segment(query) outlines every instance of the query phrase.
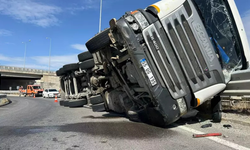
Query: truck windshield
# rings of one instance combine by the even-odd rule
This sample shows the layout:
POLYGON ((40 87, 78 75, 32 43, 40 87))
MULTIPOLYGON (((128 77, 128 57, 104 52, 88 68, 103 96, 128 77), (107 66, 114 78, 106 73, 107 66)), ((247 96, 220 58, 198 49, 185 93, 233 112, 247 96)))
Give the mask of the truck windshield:
POLYGON ((33 89, 40 89, 40 86, 33 86, 33 89))
POLYGON ((235 23, 234 19, 231 14, 231 10, 226 0, 194 0, 193 1, 196 5, 197 8, 198 6, 198 11, 202 19, 209 36, 211 37, 211 40, 214 46, 215 46, 216 52, 220 57, 220 61, 223 69, 223 74, 224 72, 226 82, 230 81, 230 76, 231 72, 237 69, 241 69, 242 63, 242 48, 241 42, 238 35, 238 31, 235 25, 235 23))

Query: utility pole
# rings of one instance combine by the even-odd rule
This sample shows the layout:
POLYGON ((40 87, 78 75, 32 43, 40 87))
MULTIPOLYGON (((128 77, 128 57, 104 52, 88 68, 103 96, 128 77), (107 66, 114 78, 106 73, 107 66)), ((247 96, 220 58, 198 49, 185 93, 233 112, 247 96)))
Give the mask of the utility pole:
POLYGON ((46 39, 50 39, 50 43, 49 52, 49 67, 48 65, 49 70, 48 70, 50 74, 50 70, 51 58, 51 38, 47 37, 46 38, 46 39))
POLYGON ((100 12, 99 25, 99 34, 101 31, 101 25, 102 11, 102 0, 100 0, 100 12))
POLYGON ((26 42, 22 42, 22 44, 25 44, 24 59, 24 69, 25 67, 26 55, 27 43, 27 42, 31 42, 31 40, 30 40, 26 42))

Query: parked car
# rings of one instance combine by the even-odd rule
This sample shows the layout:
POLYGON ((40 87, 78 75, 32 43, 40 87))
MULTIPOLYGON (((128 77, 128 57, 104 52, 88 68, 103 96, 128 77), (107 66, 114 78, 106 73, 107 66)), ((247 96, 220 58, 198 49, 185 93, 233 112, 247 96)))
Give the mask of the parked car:
POLYGON ((43 98, 48 98, 55 97, 57 94, 57 97, 60 97, 60 95, 59 91, 55 90, 57 89, 45 89, 43 92, 43 98))

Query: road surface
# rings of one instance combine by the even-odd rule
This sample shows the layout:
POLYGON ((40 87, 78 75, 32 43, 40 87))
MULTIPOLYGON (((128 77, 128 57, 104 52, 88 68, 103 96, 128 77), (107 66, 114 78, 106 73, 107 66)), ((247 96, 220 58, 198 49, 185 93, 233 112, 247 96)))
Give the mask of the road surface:
POLYGON ((199 126, 210 122, 208 121, 197 123, 188 122, 182 122, 166 128, 160 128, 142 123, 129 122, 125 117, 114 114, 110 114, 105 112, 99 113, 94 113, 88 108, 68 108, 60 106, 51 99, 24 97, 10 97, 12 103, 6 106, 0 108, 0 150, 17 150, 21 149, 30 150, 38 149, 51 150, 79 150, 86 149, 90 150, 95 149, 99 150, 112 149, 120 149, 151 150, 149 149, 158 150, 169 149, 174 150, 185 149, 189 150, 198 149, 206 150, 217 149, 248 149, 250 146, 249 138, 250 139, 249 126, 242 125, 224 121, 220 124, 214 124, 212 127, 204 129, 199 126), (192 133, 206 133, 208 132, 220 132, 224 135, 220 137, 200 138, 193 138, 192 133), (223 124, 229 124, 233 126, 229 129, 223 128, 223 124))

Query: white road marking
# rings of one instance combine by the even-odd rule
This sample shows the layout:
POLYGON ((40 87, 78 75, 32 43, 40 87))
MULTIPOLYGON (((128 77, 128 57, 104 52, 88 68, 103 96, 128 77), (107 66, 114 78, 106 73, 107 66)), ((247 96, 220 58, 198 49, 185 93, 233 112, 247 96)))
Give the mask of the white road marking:
MULTIPOLYGON (((207 138, 213 141, 218 143, 229 147, 237 150, 250 150, 250 148, 245 147, 229 141, 216 137, 204 137, 207 138)), ((182 126, 175 124, 174 125, 183 130, 190 132, 194 134, 206 134, 202 132, 194 129, 183 126, 182 126)))

